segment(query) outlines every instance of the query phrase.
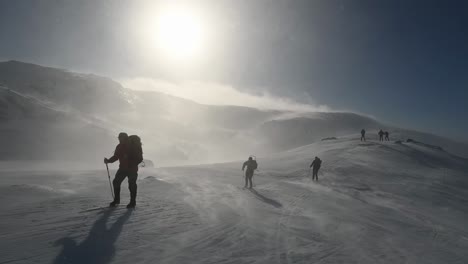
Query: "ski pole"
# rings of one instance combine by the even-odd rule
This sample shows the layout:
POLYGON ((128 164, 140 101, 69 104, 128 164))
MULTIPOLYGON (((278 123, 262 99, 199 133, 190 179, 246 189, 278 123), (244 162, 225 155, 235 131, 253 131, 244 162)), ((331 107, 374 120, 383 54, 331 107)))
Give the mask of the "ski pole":
POLYGON ((114 200, 115 198, 111 182, 110 178, 109 167, 108 169, 108 165, 106 162, 106 167, 109 181, 112 197, 114 200))

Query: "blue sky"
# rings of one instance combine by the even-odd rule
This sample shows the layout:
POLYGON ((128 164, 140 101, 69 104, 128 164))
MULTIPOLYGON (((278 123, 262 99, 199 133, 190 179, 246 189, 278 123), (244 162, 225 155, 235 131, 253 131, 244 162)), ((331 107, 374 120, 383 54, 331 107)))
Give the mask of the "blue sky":
POLYGON ((333 109, 344 109, 369 114, 396 125, 427 131, 468 141, 468 123, 464 120, 468 113, 468 1, 445 1, 359 0, 355 1, 313 0, 295 1, 246 1, 185 1, 203 11, 215 35, 203 63, 182 69, 175 70, 156 57, 148 58, 141 49, 141 42, 134 33, 138 16, 144 9, 145 1, 30 1, 0 1, 0 60, 13 59, 109 76, 118 80, 140 77, 171 81, 189 80, 230 85, 242 91, 255 94, 265 90, 274 95, 306 103, 312 98, 314 103, 326 105, 333 109))

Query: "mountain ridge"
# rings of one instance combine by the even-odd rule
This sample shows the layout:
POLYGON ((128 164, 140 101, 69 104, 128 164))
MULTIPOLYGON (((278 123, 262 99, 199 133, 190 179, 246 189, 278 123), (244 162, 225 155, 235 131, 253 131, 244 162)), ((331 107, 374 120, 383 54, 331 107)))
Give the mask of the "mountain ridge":
MULTIPOLYGON (((60 69, 14 61, 0 62, 0 101, 4 102, 0 110, 0 117, 3 121, 0 127, 0 143, 10 146, 9 135, 16 133, 15 140, 19 142, 28 142, 38 148, 35 159, 49 158, 48 152, 64 153, 60 157, 93 160, 110 152, 116 143, 112 143, 116 134, 122 131, 142 136, 145 148, 145 156, 158 161, 159 165, 177 165, 218 162, 238 159, 249 153, 263 154, 279 152, 309 144, 327 137, 340 137, 358 133, 362 127, 368 129, 368 136, 372 138, 375 130, 388 129, 391 133, 391 138, 397 140, 405 140, 409 138, 441 146, 457 155, 468 154, 464 145, 451 140, 429 134, 386 126, 373 118, 349 112, 311 112, 307 113, 275 110, 263 110, 241 106, 204 105, 185 99, 154 91, 136 91, 127 89, 117 82, 105 77, 89 74, 79 74, 60 69), (75 154, 70 153, 62 146, 71 146, 68 142, 78 142, 83 132, 87 133, 92 144, 88 144, 75 154), (53 144, 55 149, 50 149, 44 142, 36 142, 34 132, 36 124, 42 124, 42 138, 52 137, 64 141, 53 144), (86 154, 85 148, 96 154, 92 155, 86 154), (22 124, 15 127, 14 122, 22 124)), ((27 144, 13 155, 9 155, 5 149, 0 158, 4 159, 10 156, 20 158, 22 153, 26 154, 27 144)), ((14 145, 7 149, 15 149, 14 145)))

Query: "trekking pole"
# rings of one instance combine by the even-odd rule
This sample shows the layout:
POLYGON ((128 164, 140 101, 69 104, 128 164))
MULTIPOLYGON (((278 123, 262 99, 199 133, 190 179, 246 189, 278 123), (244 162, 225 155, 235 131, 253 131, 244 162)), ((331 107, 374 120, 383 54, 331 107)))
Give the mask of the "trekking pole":
POLYGON ((106 162, 106 167, 109 181, 112 197, 114 200, 115 198, 111 182, 110 178, 109 167, 108 169, 108 165, 106 162))
POLYGON ((242 180, 244 180, 245 175, 244 174, 245 172, 243 170, 241 176, 242 180))

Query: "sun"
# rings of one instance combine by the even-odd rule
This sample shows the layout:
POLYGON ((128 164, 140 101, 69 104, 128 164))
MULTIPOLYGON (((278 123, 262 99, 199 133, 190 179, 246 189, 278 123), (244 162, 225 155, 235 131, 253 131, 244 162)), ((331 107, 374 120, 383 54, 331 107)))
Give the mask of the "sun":
POLYGON ((198 68, 209 60, 211 54, 207 52, 208 49, 215 46, 213 40, 215 35, 213 29, 212 17, 205 6, 187 2, 181 2, 173 1, 163 2, 149 1, 137 6, 132 13, 129 23, 129 27, 132 33, 131 37, 136 36, 130 40, 135 40, 138 45, 137 54, 139 56, 150 65, 156 65, 165 69, 178 69, 176 70, 198 68))
POLYGON ((155 41, 158 48, 165 56, 186 60, 200 54, 202 50, 204 42, 204 29, 201 17, 198 16, 189 10, 179 9, 168 9, 160 13, 157 18, 156 23, 155 41))

